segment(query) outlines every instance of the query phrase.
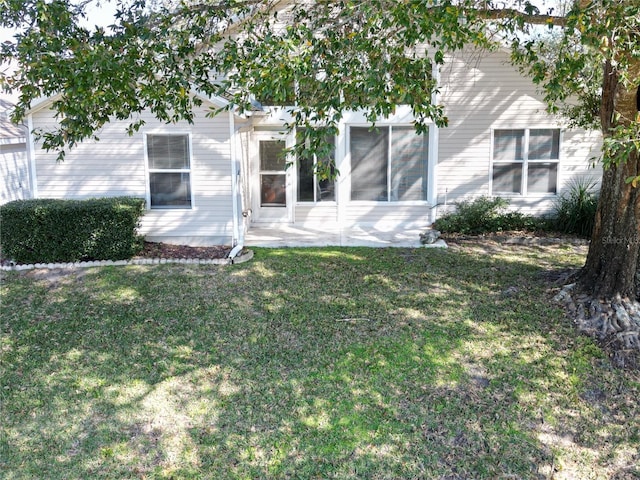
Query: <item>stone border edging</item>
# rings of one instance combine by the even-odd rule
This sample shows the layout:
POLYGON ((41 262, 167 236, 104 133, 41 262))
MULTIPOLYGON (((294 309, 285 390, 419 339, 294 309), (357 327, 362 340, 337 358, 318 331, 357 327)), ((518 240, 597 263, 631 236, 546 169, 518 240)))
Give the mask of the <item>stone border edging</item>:
POLYGON ((145 265, 172 264, 211 265, 230 265, 243 263, 252 259, 255 254, 251 249, 246 252, 232 259, 228 258, 218 259, 186 259, 150 258, 142 258, 126 260, 119 260, 115 261, 111 260, 53 263, 20 264, 16 265, 0 266, 0 271, 20 271, 38 269, 84 268, 106 266, 145 265))

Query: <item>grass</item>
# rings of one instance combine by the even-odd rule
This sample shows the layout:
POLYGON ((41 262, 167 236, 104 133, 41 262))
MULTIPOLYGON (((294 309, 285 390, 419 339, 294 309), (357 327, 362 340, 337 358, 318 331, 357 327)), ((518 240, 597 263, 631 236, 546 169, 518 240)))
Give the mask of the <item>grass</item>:
POLYGON ((563 247, 513 248, 491 253, 469 247, 445 251, 426 249, 299 249, 257 250, 253 261, 235 266, 160 265, 95 268, 63 274, 54 272, 4 273, 2 279, 0 476, 5 479, 105 479, 298 478, 375 479, 404 478, 639 478, 640 423, 638 399, 640 380, 635 372, 616 371, 590 339, 576 335, 573 326, 551 302, 545 271, 580 266, 585 252, 563 247))

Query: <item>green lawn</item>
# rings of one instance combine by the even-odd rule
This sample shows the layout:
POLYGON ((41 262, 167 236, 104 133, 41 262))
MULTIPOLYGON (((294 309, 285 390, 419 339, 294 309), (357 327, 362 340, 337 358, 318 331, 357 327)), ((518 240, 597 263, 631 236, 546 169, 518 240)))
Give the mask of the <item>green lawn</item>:
POLYGON ((579 266, 584 260, 584 248, 562 247, 515 247, 490 254, 471 247, 449 249, 258 249, 253 260, 236 266, 160 265, 92 268, 68 273, 38 271, 2 274, 0 477, 7 479, 189 478, 242 479, 271 478, 401 479, 532 478, 640 478, 640 418, 638 373, 615 370, 590 339, 575 334, 574 327, 550 301, 553 294, 544 272, 579 266))

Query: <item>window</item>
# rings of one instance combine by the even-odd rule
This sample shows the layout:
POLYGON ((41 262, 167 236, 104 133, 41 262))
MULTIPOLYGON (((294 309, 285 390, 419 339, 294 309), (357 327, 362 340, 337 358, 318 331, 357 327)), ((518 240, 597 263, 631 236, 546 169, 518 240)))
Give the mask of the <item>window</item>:
POLYGON ((268 141, 260 141, 259 146, 260 172, 260 190, 261 206, 278 207, 286 207, 286 158, 284 154, 285 148, 285 142, 278 140, 270 140, 268 141))
MULTIPOLYGON (((298 190, 297 194, 299 202, 308 202, 335 201, 335 184, 334 180, 328 179, 320 179, 315 173, 315 165, 320 161, 335 162, 335 137, 332 136, 327 138, 327 142, 331 147, 331 152, 327 158, 321 158, 314 155, 311 157, 298 159, 298 190)), ((333 166, 330 172, 335 173, 333 166)))
POLYGON ((556 194, 560 144, 560 129, 505 129, 493 131, 492 194, 517 194, 521 195, 536 194, 556 194))
POLYGON ((392 126, 372 128, 366 127, 350 127, 351 176, 351 200, 386 201, 426 201, 427 195, 428 134, 417 135, 413 126, 392 126))
POLYGON ((191 183, 191 167, 189 134, 169 134, 165 135, 147 134, 146 143, 149 172, 150 208, 191 208, 192 204, 191 183))

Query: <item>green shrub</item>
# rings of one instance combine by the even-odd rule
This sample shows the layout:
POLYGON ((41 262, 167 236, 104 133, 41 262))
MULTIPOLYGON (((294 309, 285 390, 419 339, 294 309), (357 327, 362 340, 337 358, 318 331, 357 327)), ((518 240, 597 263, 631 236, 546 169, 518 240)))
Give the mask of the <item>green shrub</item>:
POLYGON ((456 211, 443 216, 434 222, 434 228, 444 233, 476 234, 518 230, 534 231, 546 228, 544 220, 517 212, 506 211, 509 201, 500 197, 489 197, 483 196, 470 201, 463 201, 455 203, 456 211))
POLYGON ((592 179, 575 180, 570 186, 569 190, 561 195, 555 203, 554 208, 553 222, 555 229, 561 232, 579 235, 585 237, 590 237, 592 233, 595 221, 595 217, 598 201, 598 194, 596 191, 597 182, 592 179))
POLYGON ((508 201, 499 197, 492 198, 483 196, 471 201, 463 201, 455 203, 456 211, 451 213, 446 214, 437 220, 434 225, 436 229, 444 233, 456 233, 473 234, 491 231, 494 219, 500 212, 508 206, 508 201))
POLYGON ((137 233, 140 219, 144 212, 145 201, 139 198, 125 197, 114 197, 84 200, 62 200, 44 199, 20 200, 8 203, 0 207, 0 244, 4 256, 20 263, 71 262, 85 260, 117 260, 130 258, 141 250, 143 243, 142 239, 137 233))

